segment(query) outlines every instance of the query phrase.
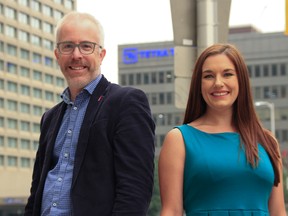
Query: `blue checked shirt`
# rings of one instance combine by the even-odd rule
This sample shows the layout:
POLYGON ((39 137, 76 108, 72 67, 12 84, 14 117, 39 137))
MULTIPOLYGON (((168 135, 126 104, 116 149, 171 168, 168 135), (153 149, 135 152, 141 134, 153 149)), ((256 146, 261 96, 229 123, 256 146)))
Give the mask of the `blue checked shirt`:
POLYGON ((67 105, 67 107, 56 139, 53 154, 53 161, 56 165, 53 169, 49 171, 45 183, 42 200, 41 212, 41 216, 67 216, 72 215, 72 211, 70 191, 72 180, 75 156, 80 130, 88 103, 93 92, 103 75, 100 75, 85 87, 77 96, 74 103, 70 99, 68 88, 66 88, 61 96, 63 100, 67 105))

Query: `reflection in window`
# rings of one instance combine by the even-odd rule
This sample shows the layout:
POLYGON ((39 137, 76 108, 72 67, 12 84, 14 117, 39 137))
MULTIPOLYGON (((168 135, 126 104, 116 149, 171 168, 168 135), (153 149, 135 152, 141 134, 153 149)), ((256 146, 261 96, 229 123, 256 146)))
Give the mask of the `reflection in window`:
POLYGON ((42 61, 41 60, 41 55, 37 53, 33 53, 33 63, 39 63, 39 65, 42 61))

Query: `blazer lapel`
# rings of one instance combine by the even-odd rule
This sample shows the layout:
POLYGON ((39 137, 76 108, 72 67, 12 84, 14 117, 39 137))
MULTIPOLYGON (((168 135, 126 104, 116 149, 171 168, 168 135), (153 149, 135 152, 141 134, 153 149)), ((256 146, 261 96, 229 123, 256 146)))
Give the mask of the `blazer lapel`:
POLYGON ((84 118, 81 128, 78 141, 75 157, 74 169, 73 174, 72 184, 71 188, 73 188, 78 176, 80 168, 84 158, 88 142, 90 130, 93 121, 104 99, 105 95, 108 91, 110 82, 102 75, 103 76, 91 96, 84 118))

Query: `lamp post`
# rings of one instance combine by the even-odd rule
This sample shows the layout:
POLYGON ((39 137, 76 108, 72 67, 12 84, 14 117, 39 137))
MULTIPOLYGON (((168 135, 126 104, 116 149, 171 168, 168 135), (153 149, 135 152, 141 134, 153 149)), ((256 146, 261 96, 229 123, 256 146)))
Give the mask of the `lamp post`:
POLYGON ((257 101, 256 103, 255 101, 255 106, 267 106, 270 110, 270 117, 271 131, 274 136, 275 134, 275 110, 274 103, 272 103, 265 101, 257 101))

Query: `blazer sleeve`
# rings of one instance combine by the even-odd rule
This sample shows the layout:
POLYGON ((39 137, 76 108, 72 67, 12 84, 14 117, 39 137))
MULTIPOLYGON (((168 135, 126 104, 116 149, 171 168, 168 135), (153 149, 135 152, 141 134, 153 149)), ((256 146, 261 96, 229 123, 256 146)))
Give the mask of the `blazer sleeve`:
POLYGON ((115 132, 113 141, 114 149, 114 157, 116 181, 116 196, 112 215, 116 216, 146 216, 149 205, 151 200, 153 188, 154 166, 154 158, 155 148, 154 141, 155 125, 151 113, 147 98, 144 92, 137 89, 129 88, 126 92, 121 95, 121 100, 119 108, 114 108, 118 110, 116 119, 115 132))

